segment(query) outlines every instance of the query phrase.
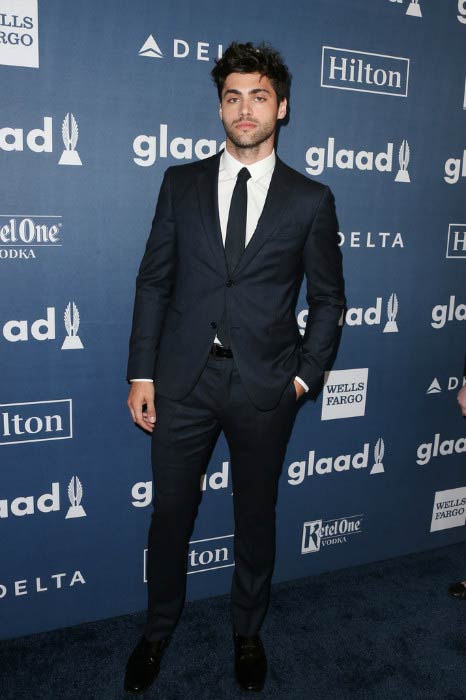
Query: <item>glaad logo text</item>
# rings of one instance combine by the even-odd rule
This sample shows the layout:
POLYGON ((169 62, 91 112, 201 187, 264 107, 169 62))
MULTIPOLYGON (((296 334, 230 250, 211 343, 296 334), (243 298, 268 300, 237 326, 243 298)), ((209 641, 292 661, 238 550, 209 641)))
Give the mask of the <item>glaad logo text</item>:
MULTIPOLYGON (((25 146, 31 151, 38 153, 51 153, 53 150, 53 118, 49 116, 43 117, 43 128, 38 128, 32 129, 27 133, 25 139, 25 134, 23 128, 4 127, 0 128, 0 150, 9 152, 20 151, 25 151, 25 146)), ((59 165, 82 165, 80 157, 76 149, 78 138, 78 125, 74 116, 72 113, 67 113, 62 123, 61 134, 63 141, 64 149, 59 161, 59 165)))
POLYGON ((444 327, 447 322, 456 321, 466 321, 466 304, 456 304, 456 299, 454 295, 450 295, 448 306, 439 304, 433 307, 432 312, 432 317, 431 326, 435 329, 440 329, 444 327))
MULTIPOLYGON (((314 450, 310 451, 307 460, 292 462, 288 468, 288 483, 293 486, 300 485, 308 477, 315 475, 326 475, 335 472, 337 473, 347 471, 351 469, 362 470, 367 469, 369 462, 369 455, 370 443, 365 443, 361 452, 354 454, 345 454, 334 457, 323 457, 316 460, 316 454, 314 450)), ((374 448, 374 460, 369 474, 376 474, 385 472, 384 465, 382 461, 384 457, 385 447, 383 439, 379 438, 374 448)))
MULTIPOLYGON (((200 490, 205 492, 208 488, 215 491, 229 488, 229 461, 223 461, 221 470, 214 472, 209 475, 203 474, 200 481, 200 490)), ((151 480, 146 482, 136 482, 131 489, 132 503, 133 507, 142 508, 146 507, 151 504, 153 497, 153 485, 151 480)))
MULTIPOLYGON (((56 330, 55 307, 47 307, 46 318, 39 318, 31 323, 26 320, 11 320, 6 322, 3 326, 2 332, 5 340, 12 343, 29 341, 31 339, 38 341, 51 341, 56 340, 56 330)), ((82 349, 83 345, 78 333, 80 322, 80 315, 77 307, 74 302, 69 302, 64 313, 64 323, 66 334, 65 338, 61 346, 61 350, 82 349)))
MULTIPOLYGON (((393 153, 394 145, 391 141, 387 145, 386 150, 376 153, 366 150, 357 151, 345 148, 335 150, 335 138, 329 137, 326 147, 311 146, 306 152, 305 157, 307 166, 306 171, 311 175, 319 175, 323 173, 325 168, 336 168, 344 170, 351 170, 355 168, 364 171, 393 172, 393 153)), ((396 182, 410 183, 408 168, 410 160, 410 148, 407 141, 403 140, 398 152, 399 168, 395 177, 396 182)))
POLYGON ((179 136, 169 139, 168 134, 168 124, 160 124, 159 135, 149 135, 141 134, 135 137, 133 144, 133 149, 135 156, 133 159, 134 163, 142 167, 148 167, 153 166, 157 159, 172 157, 177 160, 192 160, 193 156, 199 159, 206 158, 213 155, 224 147, 224 142, 218 145, 216 140, 203 138, 194 141, 193 139, 179 136))
MULTIPOLYGON (((20 516, 33 515, 37 513, 46 513, 57 512, 61 510, 60 491, 60 486, 59 482, 53 482, 49 493, 42 494, 36 498, 33 496, 20 496, 8 501, 8 499, 0 499, 0 518, 7 518, 10 516, 20 516)), ((66 514, 65 519, 85 517, 86 513, 81 504, 83 493, 82 484, 77 476, 73 476, 68 486, 68 494, 70 505, 66 514)))
POLYGON ((443 456, 451 455, 455 453, 459 454, 466 453, 466 437, 461 437, 457 439, 448 439, 441 441, 441 437, 439 433, 435 433, 434 442, 424 443, 418 446, 416 464, 423 466, 429 463, 432 458, 443 456))
POLYGON ((445 165, 445 172, 444 179, 447 184, 458 184, 460 177, 466 177, 466 148, 463 152, 462 157, 458 158, 452 157, 446 160, 445 165))

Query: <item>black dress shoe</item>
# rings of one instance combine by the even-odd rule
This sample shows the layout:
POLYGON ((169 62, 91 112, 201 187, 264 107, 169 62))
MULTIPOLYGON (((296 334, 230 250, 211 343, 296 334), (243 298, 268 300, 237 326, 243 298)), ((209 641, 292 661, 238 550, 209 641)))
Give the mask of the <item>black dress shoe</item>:
POLYGON ((461 599, 466 600, 466 589, 465 585, 461 582, 458 582, 453 584, 449 587, 448 591, 453 597, 461 599))
POLYGON ((235 667, 236 679, 243 690, 252 691, 261 691, 263 688, 267 671, 267 662, 264 648, 261 640, 258 634, 251 636, 241 636, 234 632, 235 656, 235 667))
POLYGON ((143 636, 130 656, 127 663, 124 684, 124 690, 137 693, 142 693, 150 686, 158 675, 160 668, 160 663, 163 653, 169 642, 169 637, 163 639, 159 641, 149 641, 143 636))

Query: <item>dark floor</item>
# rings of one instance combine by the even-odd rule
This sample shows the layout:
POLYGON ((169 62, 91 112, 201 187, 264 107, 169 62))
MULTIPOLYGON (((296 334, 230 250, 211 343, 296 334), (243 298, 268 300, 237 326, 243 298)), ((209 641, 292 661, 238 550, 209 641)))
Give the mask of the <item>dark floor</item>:
MULTIPOLYGON (((465 545, 454 546, 277 585, 273 589, 271 606, 261 634, 270 660, 268 680, 263 693, 243 693, 236 687, 232 669, 232 654, 227 596, 187 604, 181 621, 164 658, 161 674, 152 688, 138 697, 165 700, 214 700, 250 697, 265 700, 466 700, 466 603, 448 597, 448 584, 466 575, 465 545)), ((56 631, 0 642, 0 700, 117 700, 134 696, 122 692, 122 681, 127 657, 141 634, 144 614, 136 614, 56 631)))

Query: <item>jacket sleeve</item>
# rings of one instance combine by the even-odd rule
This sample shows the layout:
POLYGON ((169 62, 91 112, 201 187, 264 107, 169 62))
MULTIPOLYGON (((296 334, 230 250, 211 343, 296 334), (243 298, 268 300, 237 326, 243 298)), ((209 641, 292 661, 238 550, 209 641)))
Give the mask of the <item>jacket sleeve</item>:
POLYGON ((315 398, 320 391, 325 371, 331 368, 340 335, 339 320, 345 307, 344 281, 342 269, 342 257, 338 242, 338 222, 336 216, 334 198, 330 189, 326 186, 322 195, 303 251, 306 282, 306 299, 308 306, 308 317, 304 335, 300 349, 300 362, 297 373, 308 385, 310 395, 315 398))
POLYGON ((163 324, 175 276, 177 255, 176 244, 176 227, 172 204, 171 167, 165 172, 158 199, 150 233, 136 279, 136 288, 131 335, 129 343, 129 356, 127 372, 127 381, 139 377, 153 377, 156 358, 163 324))

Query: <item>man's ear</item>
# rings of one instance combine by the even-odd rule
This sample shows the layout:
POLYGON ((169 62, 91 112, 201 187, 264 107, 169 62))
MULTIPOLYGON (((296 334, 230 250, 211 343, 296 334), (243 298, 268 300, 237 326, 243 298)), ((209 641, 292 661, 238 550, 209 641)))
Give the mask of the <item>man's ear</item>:
POLYGON ((277 119, 284 119, 286 115, 287 111, 287 99, 283 98, 280 103, 278 109, 277 119))
POLYGON ((221 121, 222 119, 222 106, 220 102, 219 104, 219 117, 221 121))

